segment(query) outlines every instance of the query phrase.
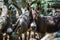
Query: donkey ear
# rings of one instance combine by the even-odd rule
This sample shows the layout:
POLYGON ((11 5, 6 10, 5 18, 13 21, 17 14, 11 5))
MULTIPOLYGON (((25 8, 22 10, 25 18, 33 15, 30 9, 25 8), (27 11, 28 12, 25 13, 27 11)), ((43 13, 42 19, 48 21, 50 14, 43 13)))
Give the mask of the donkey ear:
POLYGON ((21 12, 22 11, 25 9, 21 8, 21 12))
POLYGON ((21 8, 22 13, 24 13, 25 9, 23 8, 21 8))

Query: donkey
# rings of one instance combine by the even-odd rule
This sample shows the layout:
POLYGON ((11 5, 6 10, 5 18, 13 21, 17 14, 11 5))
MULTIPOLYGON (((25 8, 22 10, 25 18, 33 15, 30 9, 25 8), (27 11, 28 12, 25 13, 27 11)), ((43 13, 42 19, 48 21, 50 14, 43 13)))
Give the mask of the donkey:
POLYGON ((46 34, 47 36, 43 37, 41 40, 49 40, 49 39, 47 39, 50 36, 51 38, 50 39, 54 38, 55 36, 54 32, 58 31, 60 28, 59 24, 60 24, 60 16, 40 16, 38 14, 37 11, 34 10, 32 10, 33 19, 35 20, 35 23, 36 23, 37 27, 36 27, 36 32, 44 34, 43 36, 46 34), (54 35, 51 37, 51 35, 54 35), (47 33, 47 34, 46 33, 47 33))
MULTIPOLYGON (((4 5, 2 9, 1 15, 0 18, 1 22, 0 20, 0 34, 3 36, 1 37, 6 36, 8 36, 5 34, 9 34, 10 35, 12 31, 12 27, 11 24, 12 26, 11 22, 12 24, 10 17, 8 15, 8 10, 6 6, 4 5)), ((2 38, 1 38, 2 40, 4 39, 2 38)))
POLYGON ((17 31, 17 29, 21 28, 20 31, 21 29, 20 33, 24 33, 30 28, 30 24, 32 20, 31 18, 33 17, 30 16, 30 12, 29 11, 24 9, 25 11, 26 12, 22 11, 22 13, 19 17, 15 25, 14 31, 17 31))

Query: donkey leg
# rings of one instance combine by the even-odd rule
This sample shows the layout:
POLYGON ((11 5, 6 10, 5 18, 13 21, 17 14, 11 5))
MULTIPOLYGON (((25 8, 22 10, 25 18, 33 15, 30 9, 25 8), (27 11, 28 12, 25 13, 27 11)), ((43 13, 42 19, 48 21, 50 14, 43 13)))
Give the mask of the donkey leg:
POLYGON ((6 33, 1 34, 3 35, 3 40, 7 40, 7 36, 6 33))
POLYGON ((27 31, 25 34, 25 40, 29 40, 27 38, 27 31))
POLYGON ((32 38, 31 31, 32 33, 32 29, 30 28, 27 33, 27 40, 31 40, 29 39, 32 38))

